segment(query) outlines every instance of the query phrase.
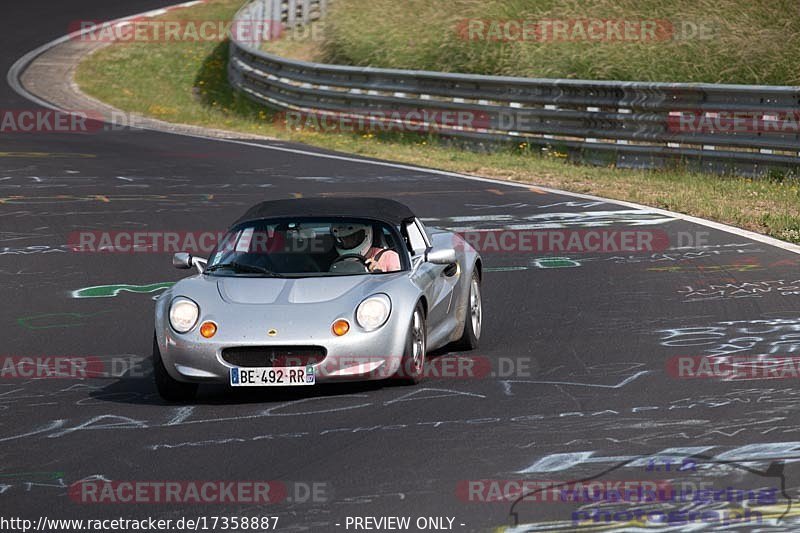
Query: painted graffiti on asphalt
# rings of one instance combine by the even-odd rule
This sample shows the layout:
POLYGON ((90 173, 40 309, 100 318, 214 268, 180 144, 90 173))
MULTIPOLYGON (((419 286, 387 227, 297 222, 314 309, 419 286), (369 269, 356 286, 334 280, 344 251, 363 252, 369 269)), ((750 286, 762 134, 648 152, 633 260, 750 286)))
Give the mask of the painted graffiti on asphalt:
POLYGON ((177 282, 159 282, 155 283, 141 285, 125 284, 121 284, 103 285, 87 287, 75 290, 71 292, 72 298, 100 298, 115 297, 124 292, 128 292, 141 294, 152 293, 165 290, 174 285, 177 282))
POLYGON ((746 352, 753 354, 781 354, 800 353, 800 317, 713 322, 706 325, 697 325, 657 330, 660 346, 678 349, 685 354, 687 348, 692 349, 694 355, 724 356, 746 352))
POLYGON ((800 295, 800 280, 782 280, 722 283, 704 283, 692 286, 684 286, 677 290, 678 294, 683 296, 683 301, 688 302, 745 298, 760 298, 767 294, 776 294, 782 296, 795 296, 800 295))

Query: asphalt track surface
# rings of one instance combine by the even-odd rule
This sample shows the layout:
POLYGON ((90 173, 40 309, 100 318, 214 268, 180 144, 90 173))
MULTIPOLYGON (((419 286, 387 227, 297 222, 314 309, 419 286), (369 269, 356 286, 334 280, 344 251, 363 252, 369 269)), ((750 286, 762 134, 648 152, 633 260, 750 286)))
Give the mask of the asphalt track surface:
MULTIPOLYGON (((140 364, 120 376, 85 379, 0 380, 0 517, 58 518, 278 516, 280 531, 344 531, 349 517, 375 516, 451 517, 454 531, 480 531, 519 524, 521 530, 572 530, 572 512, 580 507, 733 509, 732 502, 579 503, 465 501, 464 482, 471 480, 648 480, 753 490, 786 487, 773 506, 768 499, 750 505, 763 513, 762 530, 798 530, 800 524, 787 500, 796 496, 798 485, 797 378, 765 380, 675 379, 665 371, 668 359, 680 355, 800 355, 800 287, 797 255, 741 236, 610 203, 427 172, 271 149, 277 147, 323 153, 311 148, 280 143, 254 146, 143 131, 112 131, 83 135, 28 134, 0 136, 0 329, 4 356, 66 355, 128 358, 140 364), (184 274, 171 268, 169 254, 99 254, 70 252, 66 246, 70 232, 86 230, 220 230, 258 199, 365 194, 399 198, 434 226, 487 229, 534 222, 562 227, 664 230, 671 248, 660 252, 582 254, 548 269, 527 253, 486 253, 483 288, 485 320, 481 348, 473 353, 437 353, 436 359, 486 358, 493 372, 470 379, 432 376, 415 388, 378 384, 321 387, 299 391, 230 393, 225 387, 203 387, 195 405, 169 406, 157 398, 149 369, 154 293, 124 292, 106 298, 73 298, 71 291, 90 286, 118 284, 144 285, 179 280, 184 274), (178 480, 278 480, 289 486, 289 499, 270 504, 86 504, 69 498, 68 486, 85 479, 157 481, 178 480), (667 472, 662 449, 695 447, 675 457, 700 453, 693 468, 667 472), (303 488, 316 483, 321 490, 308 502, 303 488)), ((3 7, 3 72, 25 52, 65 33, 71 20, 114 18, 160 6, 151 0, 119 3, 81 0, 73 2, 14 3, 3 7)), ((2 109, 29 109, 34 106, 4 86, 0 91, 2 109)), ((697 519, 696 530, 711 531, 723 526, 697 519)), ((748 530, 755 522, 728 527, 748 530)), ((603 526, 626 528, 624 520, 603 526)))

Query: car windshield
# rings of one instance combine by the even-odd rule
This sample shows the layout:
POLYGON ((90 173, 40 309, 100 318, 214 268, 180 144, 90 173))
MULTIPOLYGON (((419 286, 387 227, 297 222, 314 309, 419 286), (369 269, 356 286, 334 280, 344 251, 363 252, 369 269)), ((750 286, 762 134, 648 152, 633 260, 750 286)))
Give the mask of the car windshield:
POLYGON ((309 277, 351 275, 374 275, 407 270, 409 266, 402 239, 397 229, 384 223, 372 220, 346 218, 306 219, 252 220, 238 225, 226 234, 209 260, 205 274, 219 276, 266 277, 309 277))

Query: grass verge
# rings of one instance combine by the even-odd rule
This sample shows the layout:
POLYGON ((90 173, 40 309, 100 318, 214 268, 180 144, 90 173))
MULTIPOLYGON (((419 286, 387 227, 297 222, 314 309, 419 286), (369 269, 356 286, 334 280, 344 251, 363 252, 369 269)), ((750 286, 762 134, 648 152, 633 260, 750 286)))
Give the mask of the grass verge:
POLYGON ((335 0, 325 21, 325 32, 321 44, 322 60, 354 65, 531 77, 649 81, 800 85, 800 17, 796 17, 798 0, 402 0, 335 0))
MULTIPOLYGON (((753 180, 745 178, 716 176, 679 171, 645 171, 573 165, 555 157, 544 157, 523 145, 492 153, 474 153, 445 145, 432 138, 413 135, 326 133, 288 128, 276 115, 232 90, 226 81, 227 43, 202 42, 148 43, 113 44, 86 58, 77 69, 76 80, 83 91, 118 108, 168 121, 263 135, 349 153, 453 171, 522 182, 640 203, 722 222, 800 244, 800 182, 794 179, 753 180)), ((180 16, 206 20, 230 19, 242 0, 216 0, 211 3, 189 8, 180 16)))

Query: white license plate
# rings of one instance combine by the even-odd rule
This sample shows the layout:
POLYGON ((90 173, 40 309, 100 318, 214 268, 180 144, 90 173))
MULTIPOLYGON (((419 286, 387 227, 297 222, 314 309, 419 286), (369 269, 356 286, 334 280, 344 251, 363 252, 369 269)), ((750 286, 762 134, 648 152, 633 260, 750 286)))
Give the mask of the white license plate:
POLYGON ((315 372, 312 366, 304 367, 257 367, 259 368, 235 367, 230 369, 230 385, 235 387, 242 386, 306 386, 315 384, 315 372))

